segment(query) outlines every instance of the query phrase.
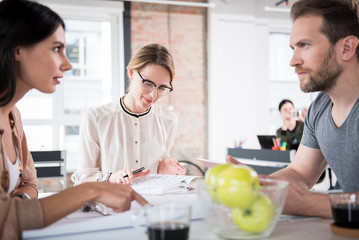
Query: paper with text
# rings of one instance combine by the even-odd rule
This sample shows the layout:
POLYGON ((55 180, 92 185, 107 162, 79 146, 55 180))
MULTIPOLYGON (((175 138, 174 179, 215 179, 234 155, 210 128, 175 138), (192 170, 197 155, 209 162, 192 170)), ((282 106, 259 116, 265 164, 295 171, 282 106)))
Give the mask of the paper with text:
POLYGON ((159 174, 152 174, 133 180, 131 185, 134 190, 141 194, 159 194, 176 193, 180 193, 187 192, 190 186, 192 180, 198 177, 198 176, 175 175, 159 174))

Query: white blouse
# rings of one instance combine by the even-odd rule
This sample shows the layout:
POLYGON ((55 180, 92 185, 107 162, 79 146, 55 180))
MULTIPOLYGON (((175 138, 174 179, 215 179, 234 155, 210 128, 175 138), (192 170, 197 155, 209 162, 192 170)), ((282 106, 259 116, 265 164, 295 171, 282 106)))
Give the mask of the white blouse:
POLYGON ((80 129, 79 156, 79 169, 90 168, 99 168, 102 172, 116 171, 122 169, 136 169, 142 167, 151 170, 151 173, 157 173, 158 164, 160 160, 169 155, 175 139, 178 125, 177 117, 171 112, 165 109, 157 107, 153 105, 147 112, 140 114, 135 114, 126 109, 122 102, 122 98, 118 101, 114 102, 98 107, 93 107, 88 110, 84 118, 80 129))

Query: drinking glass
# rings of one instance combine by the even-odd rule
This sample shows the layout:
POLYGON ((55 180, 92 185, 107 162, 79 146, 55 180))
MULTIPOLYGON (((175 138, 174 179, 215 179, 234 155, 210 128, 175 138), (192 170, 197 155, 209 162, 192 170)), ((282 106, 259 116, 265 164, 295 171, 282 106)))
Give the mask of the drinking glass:
POLYGON ((76 186, 82 183, 87 182, 101 182, 102 180, 102 172, 97 168, 87 168, 85 169, 77 170, 72 174, 71 179, 74 184, 74 186, 76 186))
POLYGON ((157 205, 153 206, 149 205, 144 206, 140 211, 140 212, 132 214, 131 217, 133 221, 134 227, 142 231, 147 233, 149 240, 189 240, 189 231, 191 216, 191 207, 189 204, 181 203, 168 203, 170 204, 157 205), (145 219, 144 222, 145 228, 140 227, 141 220, 145 219))

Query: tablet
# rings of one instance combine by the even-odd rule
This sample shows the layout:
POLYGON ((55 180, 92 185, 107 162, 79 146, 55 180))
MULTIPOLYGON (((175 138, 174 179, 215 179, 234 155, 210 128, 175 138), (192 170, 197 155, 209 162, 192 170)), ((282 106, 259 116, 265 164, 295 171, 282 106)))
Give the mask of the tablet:
POLYGON ((196 159, 199 163, 200 162, 205 166, 209 168, 213 167, 214 166, 220 164, 224 164, 222 163, 211 161, 207 159, 197 157, 196 159))

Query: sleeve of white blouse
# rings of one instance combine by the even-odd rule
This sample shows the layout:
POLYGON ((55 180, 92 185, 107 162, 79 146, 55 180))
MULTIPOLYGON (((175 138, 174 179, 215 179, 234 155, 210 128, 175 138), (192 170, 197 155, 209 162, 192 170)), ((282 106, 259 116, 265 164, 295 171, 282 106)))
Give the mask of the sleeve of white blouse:
POLYGON ((100 147, 98 135, 97 123, 95 114, 90 108, 86 113, 82 121, 80 129, 79 148, 79 156, 78 169, 91 168, 100 168, 99 164, 98 164, 100 156, 100 147))
POLYGON ((173 120, 171 123, 173 124, 169 124, 168 129, 168 136, 166 144, 166 151, 163 157, 170 156, 170 152, 172 148, 175 141, 177 135, 178 125, 178 120, 176 115, 174 113, 173 116, 173 120))

